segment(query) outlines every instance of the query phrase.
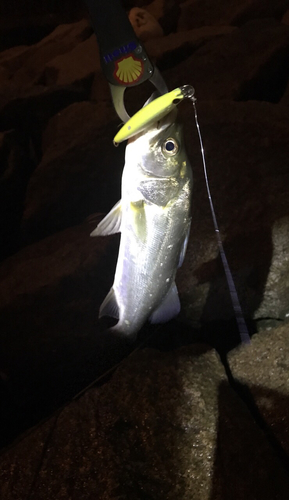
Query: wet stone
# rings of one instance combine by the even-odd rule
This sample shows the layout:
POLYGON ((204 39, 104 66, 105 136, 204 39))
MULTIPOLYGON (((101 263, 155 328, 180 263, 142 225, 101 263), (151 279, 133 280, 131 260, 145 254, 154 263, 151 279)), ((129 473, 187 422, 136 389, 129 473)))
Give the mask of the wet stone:
POLYGON ((146 498, 163 500, 167 499, 228 500, 233 496, 239 500, 252 497, 258 500, 285 499, 289 484, 288 478, 244 405, 229 387, 224 370, 215 352, 208 347, 199 345, 168 353, 162 353, 148 349, 133 354, 123 363, 110 380, 103 388, 90 390, 78 400, 69 405, 35 430, 12 449, 2 456, 0 463, 2 497, 8 500, 19 498, 24 490, 30 491, 31 498, 88 499, 96 496, 100 500, 127 498, 134 500, 146 498), (33 453, 27 462, 26 454, 32 446, 33 453))
POLYGON ((242 347, 229 353, 228 360, 233 377, 240 386, 240 391, 250 403, 268 435, 270 439, 276 446, 283 458, 288 461, 289 451, 289 341, 289 327, 287 323, 279 327, 261 332, 253 336, 251 345, 248 348, 242 347))

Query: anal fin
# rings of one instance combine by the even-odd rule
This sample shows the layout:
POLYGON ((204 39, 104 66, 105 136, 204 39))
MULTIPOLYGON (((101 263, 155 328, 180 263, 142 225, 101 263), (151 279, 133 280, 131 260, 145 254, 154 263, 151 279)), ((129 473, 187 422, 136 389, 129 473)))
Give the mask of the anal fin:
POLYGON ((99 318, 103 317, 104 316, 108 316, 112 317, 116 319, 119 319, 119 309, 113 288, 111 288, 108 294, 105 298, 103 302, 100 307, 99 314, 99 318))
POLYGON ((174 282, 160 305, 153 313, 150 318, 150 322, 153 324, 158 323, 164 323, 175 317, 180 311, 180 302, 177 289, 175 282, 174 282))

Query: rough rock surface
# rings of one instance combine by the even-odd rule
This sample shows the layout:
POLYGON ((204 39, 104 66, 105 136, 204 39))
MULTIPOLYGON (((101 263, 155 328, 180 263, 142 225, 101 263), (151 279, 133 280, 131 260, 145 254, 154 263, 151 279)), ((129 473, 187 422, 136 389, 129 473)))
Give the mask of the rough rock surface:
POLYGON ((177 24, 181 11, 178 0, 154 0, 144 7, 154 18, 158 20, 165 34, 166 35, 172 32, 175 32, 177 28, 177 24))
POLYGON ((33 174, 28 187, 22 226, 26 240, 42 237, 68 226, 79 223, 88 215, 97 211, 107 211, 115 202, 115 198, 120 197, 120 179, 123 162, 123 147, 117 148, 112 147, 113 132, 116 128, 117 121, 108 121, 108 117, 112 116, 111 109, 96 103, 85 102, 71 105, 62 112, 53 117, 44 135, 45 149, 41 162, 33 174), (108 123, 104 124, 103 117, 105 113, 108 123), (107 184, 107 176, 111 178, 107 184))
POLYGON ((44 81, 46 85, 68 85, 78 83, 83 81, 90 80, 95 73, 100 71, 100 64, 98 46, 94 33, 91 37, 79 44, 70 51, 64 54, 59 55, 54 59, 48 62, 45 68, 44 81))
MULTIPOLYGON (((227 101, 217 102, 211 101, 198 104, 199 121, 202 131, 211 191, 226 253, 233 273, 242 306, 247 318, 284 320, 289 309, 288 294, 288 275, 287 253, 289 234, 287 221, 288 213, 287 193, 288 177, 287 160, 288 154, 286 109, 262 102, 234 103, 227 101), (224 162, 224 155, 231 160, 224 162)), ((193 120, 193 110, 188 107, 183 110, 188 151, 192 162, 194 175, 193 210, 194 223, 184 266, 178 273, 178 283, 183 303, 183 315, 193 321, 216 321, 231 317, 232 309, 223 269, 218 257, 218 250, 205 185, 198 142, 189 125, 189 120, 193 120)))
POLYGON ((70 50, 80 42, 84 40, 90 36, 92 30, 87 21, 84 20, 77 23, 62 25, 58 27, 50 34, 38 43, 22 51, 18 49, 8 49, 8 53, 4 54, 2 61, 2 65, 10 70, 10 82, 14 85, 21 87, 26 86, 30 86, 38 83, 43 73, 45 65, 53 58, 70 50))
POLYGON ((19 242, 19 229, 23 211, 23 206, 27 185, 33 166, 29 152, 15 131, 11 130, 0 134, 0 160, 1 164, 0 169, 0 231, 1 237, 0 258, 9 255, 18 248, 19 242))
POLYGON ((153 40, 148 40, 145 45, 147 51, 151 58, 155 59, 158 66, 164 68, 173 66, 182 59, 187 59, 189 55, 193 53, 198 48, 209 40, 213 38, 231 33, 237 28, 229 26, 205 27, 184 32, 176 33, 172 33, 158 40, 157 43, 153 40))
POLYGON ((197 90, 199 99, 204 100, 229 99, 238 100, 263 100, 273 102, 279 101, 286 87, 288 78, 287 63, 289 40, 289 27, 281 24, 272 19, 250 21, 225 37, 210 41, 198 50, 190 57, 165 73, 166 77, 169 81, 172 88, 176 87, 181 82, 192 82, 197 90))
POLYGON ((228 362, 233 376, 236 382, 240 385, 239 390, 243 391, 244 397, 250 398, 252 407, 254 405, 256 414, 266 431, 272 443, 277 447, 280 454, 283 452, 288 464, 289 448, 289 344, 288 326, 286 325, 255 335, 252 340, 252 343, 249 349, 242 347, 231 352, 228 357, 228 362))
POLYGON ((149 349, 133 354, 117 371, 110 382, 100 390, 92 390, 57 414, 27 437, 1 459, 1 495, 6 500, 16 499, 20 491, 28 491, 31 499, 61 498, 86 499, 96 497, 100 500, 123 498, 134 500, 145 498, 164 500, 169 499, 223 500, 252 498, 266 500, 287 498, 289 480, 248 411, 228 385, 224 370, 215 352, 208 347, 201 345, 164 354, 149 349))
POLYGON ((213 3, 208 0, 187 0, 181 3, 181 12, 178 24, 178 31, 186 30, 199 27, 205 25, 234 25, 239 26, 252 19, 269 18, 275 18, 279 21, 288 8, 288 4, 287 0, 278 0, 274 2, 261 0, 243 0, 236 2, 231 2, 231 0, 219 0, 213 3))
POLYGON ((282 23, 287 24, 285 25, 289 25, 289 10, 287 10, 282 18, 282 23))
POLYGON ((77 101, 87 100, 90 94, 90 85, 74 86, 76 85, 62 86, 53 86, 49 87, 42 85, 36 85, 28 89, 21 89, 21 91, 13 86, 4 85, 2 89, 2 96, 0 93, 0 129, 3 131, 14 129, 18 130, 23 138, 30 137, 34 147, 38 147, 39 141, 49 119, 61 110, 70 104, 77 101))
MULTIPOLYGON (((124 161, 124 147, 114 148, 111 142, 119 124, 112 107, 108 85, 100 70, 95 38, 87 20, 59 27, 38 43, 9 49, 0 54, 0 233, 0 336, 1 446, 8 443, 56 409, 116 363, 124 361, 112 379, 102 378, 102 386, 87 393, 5 452, 0 461, 0 496, 5 500, 57 498, 136 499, 262 500, 287 500, 289 488, 288 401, 288 333, 289 289, 288 126, 289 93, 288 76, 289 28, 286 22, 287 0, 243 0, 239 2, 163 1, 126 1, 126 8, 145 7, 159 22, 166 34, 157 41, 147 40, 146 49, 159 66, 170 88, 190 83, 194 85, 212 196, 224 246, 248 325, 255 334, 250 348, 233 350, 239 342, 232 306, 219 256, 206 190, 192 103, 180 103, 179 110, 194 175, 193 220, 186 258, 176 277, 183 309, 178 319, 160 327, 145 326, 137 340, 151 347, 123 360, 134 348, 104 332, 111 322, 97 319, 99 306, 112 284, 119 237, 91 239, 89 235, 99 220, 119 199, 121 169, 124 161)), ((130 114, 141 107, 153 89, 149 83, 127 91, 126 102, 130 114)))
POLYGON ((101 335, 101 327, 97 322, 98 310, 104 296, 111 286, 110 280, 115 264, 117 245, 117 239, 113 242, 105 238, 90 238, 89 235, 101 217, 94 217, 93 221, 61 232, 23 249, 16 255, 9 258, 0 266, 0 315, 1 347, 0 351, 2 407, 1 418, 1 444, 6 443, 13 435, 17 426, 30 425, 49 412, 65 399, 74 395, 95 376, 99 375, 122 357, 128 346, 115 344, 109 335, 101 335), (105 266, 106 273, 101 272, 105 266))

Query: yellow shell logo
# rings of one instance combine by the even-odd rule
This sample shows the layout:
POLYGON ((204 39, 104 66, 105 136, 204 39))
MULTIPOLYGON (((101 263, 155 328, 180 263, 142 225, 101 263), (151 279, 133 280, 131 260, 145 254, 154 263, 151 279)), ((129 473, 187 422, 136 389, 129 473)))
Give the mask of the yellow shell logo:
POLYGON ((128 84, 137 82, 143 74, 143 61, 136 59, 132 56, 128 57, 124 57, 115 63, 116 64, 116 68, 114 73, 114 77, 121 83, 128 84))

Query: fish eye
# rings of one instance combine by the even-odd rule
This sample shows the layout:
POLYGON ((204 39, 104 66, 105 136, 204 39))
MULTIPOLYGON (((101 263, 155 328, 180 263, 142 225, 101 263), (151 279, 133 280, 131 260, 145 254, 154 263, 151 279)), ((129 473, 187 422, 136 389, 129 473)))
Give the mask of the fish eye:
POLYGON ((168 138, 163 142, 162 147, 162 151, 165 156, 175 156, 177 153, 179 149, 179 146, 177 142, 174 138, 168 138))

